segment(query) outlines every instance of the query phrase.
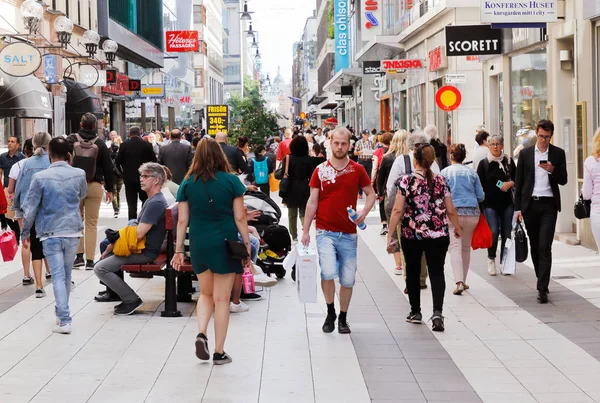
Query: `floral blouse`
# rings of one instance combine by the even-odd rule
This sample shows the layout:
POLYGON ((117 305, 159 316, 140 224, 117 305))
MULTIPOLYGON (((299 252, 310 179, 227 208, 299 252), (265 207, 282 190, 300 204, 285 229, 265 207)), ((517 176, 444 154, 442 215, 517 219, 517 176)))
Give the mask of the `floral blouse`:
POLYGON ((402 237, 408 239, 414 239, 418 240, 427 239, 434 239, 448 236, 448 220, 446 214, 446 207, 444 199, 451 194, 444 177, 440 175, 436 175, 433 180, 433 190, 430 189, 426 179, 414 174, 409 175, 405 175, 399 182, 398 190, 400 194, 406 197, 403 221, 402 222, 402 237))

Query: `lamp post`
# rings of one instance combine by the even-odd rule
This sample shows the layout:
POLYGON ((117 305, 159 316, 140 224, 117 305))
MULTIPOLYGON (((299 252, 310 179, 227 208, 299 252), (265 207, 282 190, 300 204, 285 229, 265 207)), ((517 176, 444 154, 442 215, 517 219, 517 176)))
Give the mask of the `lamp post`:
POLYGON ((28 29, 30 35, 33 33, 37 32, 44 13, 43 6, 35 0, 27 0, 22 3, 20 9, 21 13, 25 27, 28 29))
POLYGON ((68 18, 64 16, 60 16, 54 20, 54 27, 57 32, 58 40, 61 44, 64 49, 67 49, 68 45, 71 41, 72 33, 74 25, 72 21, 68 18))
POLYGON ((252 23, 249 24, 249 29, 250 30, 246 31, 246 34, 247 38, 254 38, 255 36, 254 37, 254 32, 252 28, 252 23))
POLYGON ((251 21, 252 19, 251 14, 254 12, 248 12, 248 8, 247 1, 245 1, 244 4, 243 8, 243 12, 240 12, 241 15, 240 20, 243 21, 251 21))
POLYGON ((112 40, 108 39, 103 42, 102 47, 106 57, 106 60, 111 67, 115 59, 117 50, 118 50, 118 43, 112 40))
POLYGON ((97 32, 92 30, 87 30, 83 35, 83 42, 87 52, 90 58, 94 58, 97 51, 100 40, 100 36, 97 32))

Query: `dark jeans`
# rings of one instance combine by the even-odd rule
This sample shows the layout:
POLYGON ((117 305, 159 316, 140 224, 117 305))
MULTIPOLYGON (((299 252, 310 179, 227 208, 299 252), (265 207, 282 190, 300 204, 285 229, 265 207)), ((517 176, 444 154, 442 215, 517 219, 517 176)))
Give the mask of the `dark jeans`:
POLYGON ((269 196, 270 196, 270 186, 267 182, 267 184, 261 184, 257 185, 261 192, 269 196))
POLYGON ((445 259, 449 244, 449 237, 434 239, 413 240, 401 237, 402 251, 405 258, 406 284, 412 313, 417 313, 421 311, 420 296, 420 283, 421 261, 424 252, 429 273, 433 299, 433 308, 434 312, 442 312, 446 283, 445 285, 444 268, 445 259))
POLYGON ((537 278, 537 291, 547 291, 551 275, 552 257, 552 248, 558 212, 553 198, 545 198, 538 201, 531 200, 529 207, 523 213, 523 217, 530 241, 530 246, 531 256, 537 278))
MULTIPOLYGON (((372 160, 361 160, 359 159, 358 161, 360 165, 364 167, 368 174, 369 178, 371 178, 372 164, 372 160)), ((359 188, 359 195, 362 195, 363 193, 362 188, 359 188)))
POLYGON ((133 182, 129 183, 125 183, 125 190, 128 208, 128 220, 137 219, 137 206, 138 196, 142 203, 147 200, 147 193, 141 190, 141 186, 139 182, 133 182))
POLYGON ((491 247, 488 250, 488 258, 494 260, 497 254, 498 237, 501 236, 501 248, 500 261, 502 261, 506 240, 511 238, 512 223, 514 214, 514 208, 511 203, 504 211, 500 211, 490 208, 486 208, 484 211, 485 218, 492 233, 492 238, 493 242, 491 247))
POLYGON ((120 196, 123 185, 123 179, 120 177, 116 177, 115 180, 115 184, 113 188, 113 199, 112 204, 114 213, 115 212, 119 212, 120 208, 121 202, 120 196))
POLYGON ((380 219, 382 223, 387 223, 387 219, 385 209, 385 205, 386 201, 385 196, 379 203, 379 209, 380 219))

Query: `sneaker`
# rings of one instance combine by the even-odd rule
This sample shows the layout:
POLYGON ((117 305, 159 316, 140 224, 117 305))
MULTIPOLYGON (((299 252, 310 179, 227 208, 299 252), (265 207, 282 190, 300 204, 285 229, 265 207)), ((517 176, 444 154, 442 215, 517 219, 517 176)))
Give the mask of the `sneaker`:
POLYGON ((94 261, 92 260, 88 260, 86 261, 85 270, 93 270, 94 268, 94 261))
POLYGON ((84 262, 83 256, 77 255, 73 263, 73 268, 79 268, 84 266, 85 264, 85 260, 84 262))
POLYGON ((221 355, 221 353, 216 353, 216 351, 213 355, 213 364, 216 365, 221 365, 225 364, 230 363, 232 362, 232 358, 226 353, 224 351, 221 355))
POLYGON ((351 333, 351 331, 348 322, 343 322, 340 320, 338 320, 338 332, 341 334, 347 334, 351 333))
POLYGON ((118 218, 119 216, 119 211, 115 211, 114 214, 114 218, 118 218))
POLYGON ((422 324, 422 315, 420 312, 416 313, 411 312, 407 317, 406 320, 409 323, 418 324, 422 324))
POLYGON ((57 325, 53 327, 52 331, 53 333, 64 334, 71 334, 72 329, 71 328, 71 323, 63 325, 57 324, 57 325))
POLYGON ((51 273, 47 272, 45 274, 45 278, 48 280, 50 280, 52 277, 51 273))
POLYGON ((436 331, 441 332, 445 330, 444 323, 444 318, 441 313, 438 313, 434 312, 434 313, 430 320, 432 321, 432 331, 436 331))
POLYGON ((384 236, 388 234, 388 228, 387 224, 384 224, 382 227, 381 231, 380 232, 380 236, 384 236))
POLYGON ((128 303, 123 302, 123 303, 118 305, 114 309, 114 314, 117 315, 130 315, 140 308, 145 304, 143 302, 139 297, 136 301, 128 303))
POLYGON ((207 337, 203 333, 199 333, 197 336, 195 343, 196 351, 196 355, 199 359, 204 360, 209 360, 210 356, 209 348, 208 343, 207 337))
POLYGON ((258 301, 262 299, 262 296, 258 294, 255 293, 247 294, 242 291, 240 298, 243 301, 258 301))
POLYGON ((427 289, 428 288, 427 284, 422 284, 424 285, 420 285, 420 289, 427 289))
POLYGON ((462 282, 458 283, 456 288, 453 292, 454 295, 461 295, 464 290, 465 290, 464 286, 462 282))
POLYGON ((324 323, 322 327, 322 331, 325 333, 331 333, 334 331, 335 327, 335 321, 337 318, 336 314, 330 315, 328 314, 324 323))
POLYGON ((22 284, 25 285, 29 285, 34 284, 35 281, 34 281, 33 277, 29 276, 30 277, 24 277, 22 281, 22 284))
POLYGON ((34 294, 36 298, 42 298, 46 296, 46 293, 44 289, 36 289, 34 294))
POLYGON ((259 274, 255 274, 254 277, 254 281, 255 285, 265 287, 271 287, 277 284, 277 280, 274 278, 272 278, 263 273, 259 274))
POLYGON ((468 284, 464 283, 463 282, 464 290, 468 290, 470 287, 468 284))
POLYGON ((236 304, 232 302, 230 302, 230 312, 233 313, 240 313, 249 311, 249 309, 248 305, 241 301, 240 302, 239 304, 236 304))
POLYGON ((399 266, 394 269, 394 274, 397 275, 402 275, 403 273, 403 268, 400 266, 399 266))
POLYGON ((495 261, 494 259, 489 259, 488 262, 488 274, 491 276, 496 276, 497 272, 495 261))

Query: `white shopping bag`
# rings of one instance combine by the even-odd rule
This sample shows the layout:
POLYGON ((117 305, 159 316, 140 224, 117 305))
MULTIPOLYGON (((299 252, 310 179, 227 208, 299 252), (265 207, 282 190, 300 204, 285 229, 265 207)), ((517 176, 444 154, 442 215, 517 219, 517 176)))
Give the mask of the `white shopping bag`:
POLYGON ((504 275, 511 275, 515 274, 516 268, 516 263, 515 244, 512 239, 507 239, 505 247, 506 251, 504 254, 503 258, 501 274, 504 275))
POLYGON ((291 271, 296 263, 297 255, 298 257, 298 248, 294 247, 283 260, 282 264, 285 270, 291 272, 291 271))
POLYGON ((312 244, 307 248, 299 244, 297 248, 296 269, 296 280, 298 296, 301 303, 317 303, 317 252, 312 244))

